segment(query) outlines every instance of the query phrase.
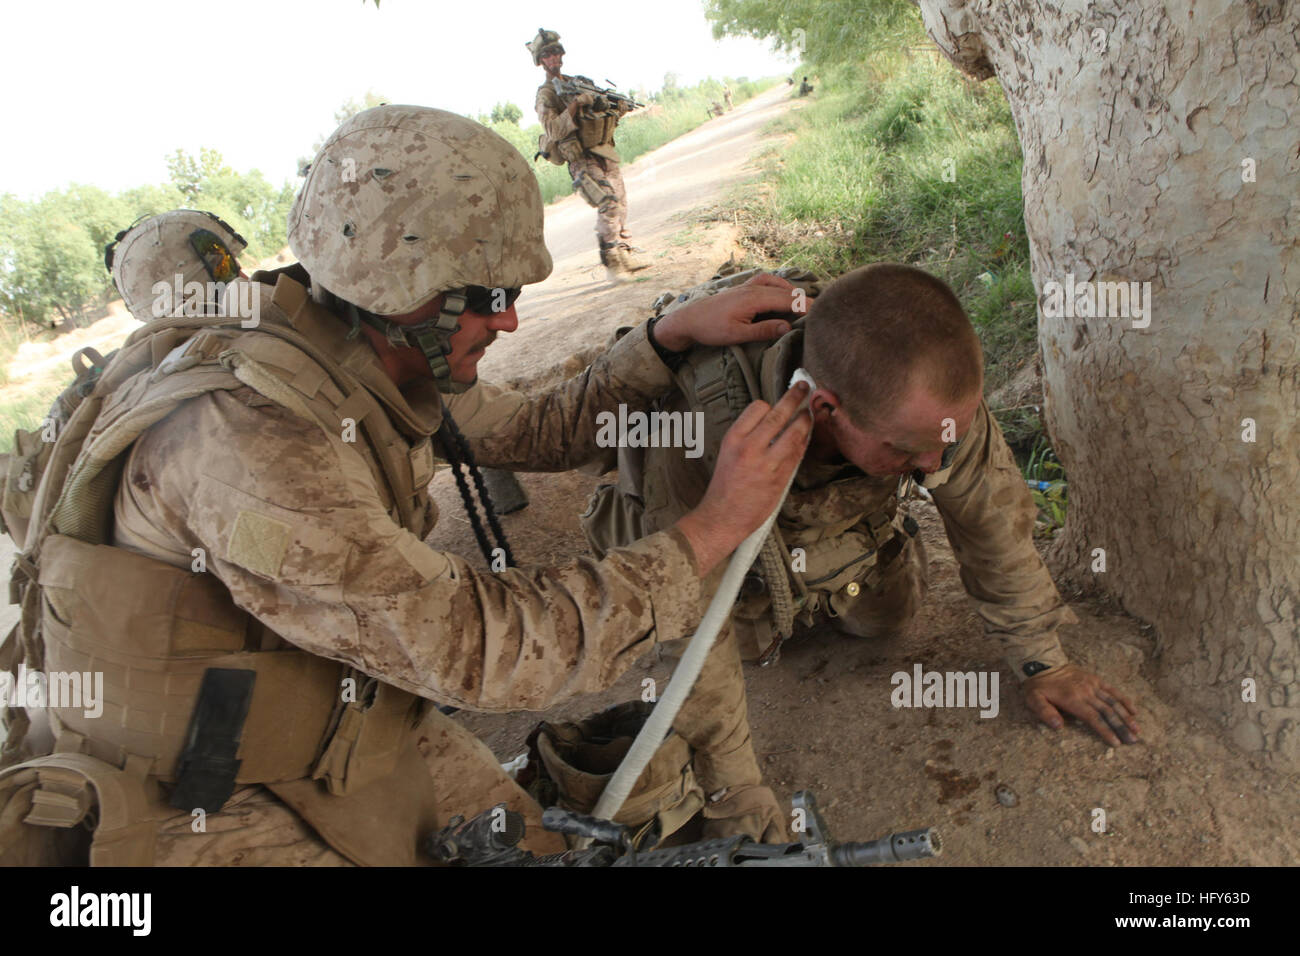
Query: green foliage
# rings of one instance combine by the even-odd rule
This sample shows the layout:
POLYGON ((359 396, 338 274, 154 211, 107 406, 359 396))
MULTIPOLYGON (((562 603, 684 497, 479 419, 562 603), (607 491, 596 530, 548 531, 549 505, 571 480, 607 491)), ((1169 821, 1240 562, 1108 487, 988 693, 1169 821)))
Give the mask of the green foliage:
POLYGON ((984 344, 989 391, 1004 383, 1036 350, 1036 298, 1031 279, 1020 189, 1021 154, 1007 102, 996 84, 973 86, 935 57, 895 54, 876 56, 868 66, 828 68, 816 99, 790 120, 798 138, 768 163, 773 195, 746 200, 747 217, 755 221, 754 240, 767 256, 836 276, 871 261, 899 261, 916 265, 947 280, 962 300, 984 344))
POLYGON ((1035 534, 1050 537, 1064 525, 1068 508, 1068 487, 1066 483, 1064 470, 1044 435, 1039 435, 1022 470, 1026 480, 1052 482, 1046 490, 1031 489, 1031 495, 1040 512, 1036 523, 1035 534))
POLYGON ((810 66, 820 68, 863 62, 873 54, 908 43, 917 43, 924 37, 918 8, 905 0, 706 0, 705 15, 712 21, 714 37, 740 36, 771 40, 774 49, 800 56, 810 66))
POLYGON ((507 102, 495 104, 489 116, 490 125, 501 123, 511 123, 515 125, 519 124, 523 115, 522 109, 514 103, 507 102))
POLYGON ((172 185, 178 190, 188 203, 194 203, 205 182, 233 174, 229 167, 225 165, 220 153, 215 149, 202 147, 198 159, 179 149, 166 160, 172 185))
POLYGON ((103 246, 132 219, 129 207, 102 190, 92 186, 72 185, 61 191, 52 192, 31 203, 7 194, 0 198, 0 310, 17 321, 41 324, 55 320, 74 321, 88 308, 103 302, 107 277, 103 262, 103 246))
POLYGON ((1028 459, 1022 469, 1022 473, 1027 480, 1044 481, 1055 481, 1064 479, 1064 471, 1054 451, 1050 446, 1045 436, 1039 436, 1030 452, 1028 459))
POLYGON ((179 150, 168 161, 174 186, 186 199, 182 205, 211 212, 219 216, 244 237, 249 246, 240 258, 257 260, 275 254, 287 243, 287 215, 296 191, 287 182, 278 189, 271 185, 257 169, 240 175, 226 165, 216 150, 202 149, 198 161, 179 150))
POLYGON ((59 320, 74 325, 93 310, 101 309, 117 295, 104 264, 104 247, 138 219, 178 208, 197 208, 218 214, 247 239, 249 246, 242 258, 259 259, 276 253, 286 243, 286 217, 295 193, 288 182, 277 189, 257 170, 239 174, 226 165, 218 151, 203 148, 197 158, 179 149, 167 159, 171 183, 136 187, 113 196, 96 187, 75 184, 28 202, 7 194, 0 198, 0 311, 5 323, 43 325, 59 320))

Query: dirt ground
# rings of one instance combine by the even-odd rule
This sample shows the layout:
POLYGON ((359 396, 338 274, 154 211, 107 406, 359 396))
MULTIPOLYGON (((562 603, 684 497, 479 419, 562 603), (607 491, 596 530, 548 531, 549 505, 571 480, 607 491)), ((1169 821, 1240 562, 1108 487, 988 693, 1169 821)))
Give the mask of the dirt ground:
MULTIPOLYGON (((930 557, 930 593, 908 635, 877 643, 819 631, 787 645, 778 664, 763 670, 747 664, 750 721, 766 780, 784 802, 799 788, 815 791, 835 839, 866 841, 894 830, 939 827, 945 847, 942 858, 913 865, 1286 865, 1297 858, 1296 780, 1226 749, 1216 728, 1162 702, 1154 687, 1153 642, 1138 623, 1102 600, 1066 594, 1080 621, 1062 635, 1068 653, 1138 701, 1142 740, 1136 745, 1113 750, 1072 719, 1062 732, 1050 731, 1028 715, 1012 674, 1001 670, 999 713, 986 720, 974 709, 893 709, 891 675, 920 663, 926 671, 999 670, 1000 660, 958 578, 957 567, 932 504, 912 502, 930 557), (1098 808, 1105 813, 1105 833, 1093 832, 1098 808), (1012 791, 1008 807, 994 795, 1001 786, 1012 791)), ((737 251, 738 229, 725 221, 698 221, 700 205, 682 208, 650 230, 638 227, 638 193, 629 174, 633 226, 656 267, 634 284, 609 285, 575 253, 544 286, 543 309, 521 299, 521 331, 500 338, 480 368, 485 379, 522 382, 532 390, 576 372, 581 366, 562 357, 603 342, 614 327, 644 319, 655 296, 700 282, 737 251)), ((567 473, 520 475, 532 504, 502 521, 519 562, 526 565, 559 563, 586 550, 576 519, 601 478, 567 473)), ((644 676, 665 687, 674 663, 649 656, 604 694, 575 700, 543 713, 457 715, 505 761, 522 751, 524 738, 540 719, 575 719, 639 695, 644 676)), ((466 555, 478 552, 449 473, 442 472, 433 481, 442 520, 429 543, 466 555)), ((743 168, 719 176, 712 200, 745 178, 743 168)), ((584 220, 590 212, 576 205, 565 214, 584 220)))

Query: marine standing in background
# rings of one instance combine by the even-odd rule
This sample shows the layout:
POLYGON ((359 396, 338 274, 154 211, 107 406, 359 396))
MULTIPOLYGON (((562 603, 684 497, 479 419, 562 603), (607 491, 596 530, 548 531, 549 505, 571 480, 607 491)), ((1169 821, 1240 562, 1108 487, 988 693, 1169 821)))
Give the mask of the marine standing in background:
MULTIPOLYGON (((556 88, 555 80, 566 81, 574 79, 562 73, 562 62, 565 51, 556 32, 539 28, 537 36, 526 45, 532 55, 534 63, 545 70, 546 80, 538 89, 535 107, 544 132, 544 155, 558 165, 566 162, 576 191, 597 210, 597 232, 601 261, 613 280, 645 268, 650 264, 637 258, 627 240, 631 238, 626 225, 628 205, 621 169, 621 158, 615 147, 614 133, 619 120, 631 108, 628 100, 605 101, 603 111, 592 94, 583 92, 566 100, 556 88)), ((590 85, 595 85, 583 77, 577 77, 590 85)))

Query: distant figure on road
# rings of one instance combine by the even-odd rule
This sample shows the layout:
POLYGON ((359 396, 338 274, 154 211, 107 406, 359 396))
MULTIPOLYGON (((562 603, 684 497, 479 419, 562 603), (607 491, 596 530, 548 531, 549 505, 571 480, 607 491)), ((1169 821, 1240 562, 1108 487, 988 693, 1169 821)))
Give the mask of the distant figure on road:
POLYGON ((726 109, 729 111, 734 107, 732 90, 728 86, 724 86, 723 94, 726 105, 726 109))
POLYGON ((814 86, 808 82, 808 77, 804 76, 797 95, 801 97, 808 95, 814 90, 814 86))
POLYGON ((538 89, 535 107, 544 132, 541 152, 557 166, 566 162, 576 191, 597 210, 597 233, 601 260, 611 279, 621 279, 650 265, 635 256, 627 240, 631 238, 626 226, 628 204, 621 169, 621 158, 615 147, 614 133, 620 118, 633 107, 626 97, 598 96, 589 92, 562 96, 559 88, 575 79, 588 86, 595 86, 584 77, 570 77, 561 72, 564 51, 558 33, 539 28, 537 36, 526 45, 536 64, 545 70, 546 80, 538 89))

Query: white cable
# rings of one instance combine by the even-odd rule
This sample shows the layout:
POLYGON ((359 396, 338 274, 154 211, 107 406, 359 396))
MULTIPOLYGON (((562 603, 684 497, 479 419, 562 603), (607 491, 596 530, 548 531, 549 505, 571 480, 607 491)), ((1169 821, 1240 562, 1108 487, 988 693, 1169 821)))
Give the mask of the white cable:
MULTIPOLYGON (((749 535, 737 548, 714 596, 664 692, 603 792, 592 814, 597 818, 611 820, 619 812, 635 784, 671 729, 672 724, 694 685, 719 632, 728 619, 747 571, 751 567, 781 508, 793 482, 797 467, 791 473, 777 506, 760 527, 749 535)), ((790 388, 799 380, 809 384, 809 397, 817 387, 806 371, 800 368, 791 377, 790 388)), ((590 841, 583 838, 579 845, 584 848, 590 841)))

